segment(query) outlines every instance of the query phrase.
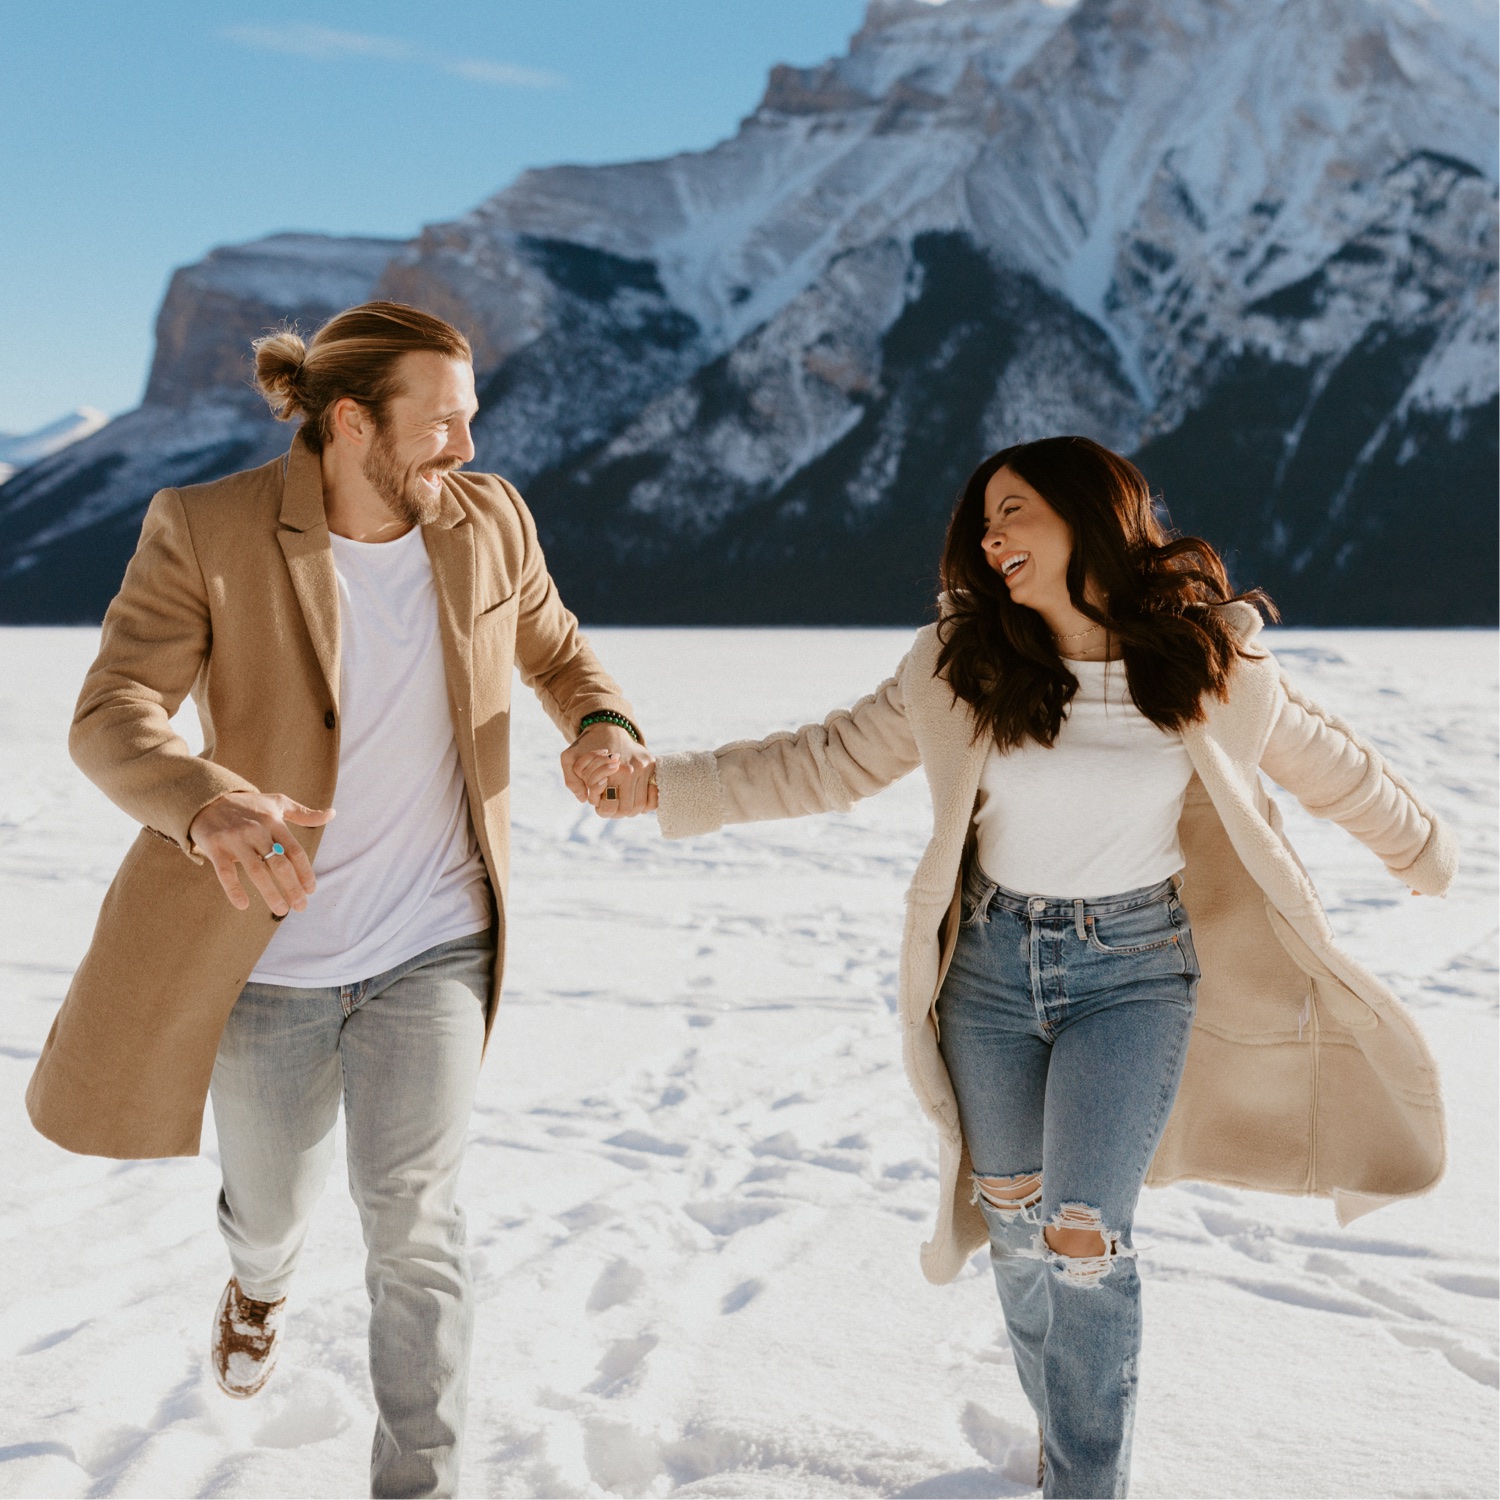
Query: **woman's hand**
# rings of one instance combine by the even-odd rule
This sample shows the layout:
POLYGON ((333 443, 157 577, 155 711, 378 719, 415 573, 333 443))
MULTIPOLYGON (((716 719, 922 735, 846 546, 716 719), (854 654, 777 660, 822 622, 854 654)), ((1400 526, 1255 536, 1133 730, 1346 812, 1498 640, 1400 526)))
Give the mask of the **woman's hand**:
POLYGON ((643 761, 654 767, 654 758, 623 727, 600 721, 588 727, 561 753, 560 761, 565 783, 574 796, 581 802, 597 803, 597 792, 579 775, 578 767, 586 762, 595 766, 595 781, 599 782, 595 757, 608 757, 618 764, 618 772, 612 773, 617 790, 643 761))
POLYGON ((657 788, 655 780, 655 757, 648 752, 642 751, 627 762, 611 751, 596 751, 575 759, 572 771, 583 787, 585 795, 580 799, 590 802, 600 817, 613 818, 634 816, 657 808, 657 788))

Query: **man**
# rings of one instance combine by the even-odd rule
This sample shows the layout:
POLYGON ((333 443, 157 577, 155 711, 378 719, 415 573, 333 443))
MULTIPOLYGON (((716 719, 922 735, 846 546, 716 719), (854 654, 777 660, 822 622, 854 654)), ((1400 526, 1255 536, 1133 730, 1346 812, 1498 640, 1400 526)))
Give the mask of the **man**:
POLYGON ((469 345, 456 329, 414 309, 377 301, 337 315, 308 344, 288 331, 257 341, 257 380, 279 417, 302 419, 288 455, 259 469, 155 497, 80 697, 69 744, 79 766, 144 827, 105 898, 93 940, 46 1043, 26 1097, 36 1128, 69 1150, 121 1158, 195 1154, 210 1086, 224 1177, 218 1216, 233 1270, 213 1323, 211 1364, 226 1393, 248 1398, 264 1386, 275 1360, 287 1290, 332 1155, 339 1104, 344 1104, 350 1181, 367 1239, 371 1371, 378 1416, 372 1461, 373 1495, 453 1495, 457 1484, 472 1314, 457 1178, 480 1058, 500 993, 508 855, 508 726, 513 665, 570 742, 562 766, 575 796, 589 797, 573 763, 616 772, 611 812, 644 802, 646 756, 629 709, 551 584, 527 507, 503 479, 458 472, 474 455, 469 428, 477 409, 469 345), (206 744, 195 757, 168 722, 191 690, 206 744))

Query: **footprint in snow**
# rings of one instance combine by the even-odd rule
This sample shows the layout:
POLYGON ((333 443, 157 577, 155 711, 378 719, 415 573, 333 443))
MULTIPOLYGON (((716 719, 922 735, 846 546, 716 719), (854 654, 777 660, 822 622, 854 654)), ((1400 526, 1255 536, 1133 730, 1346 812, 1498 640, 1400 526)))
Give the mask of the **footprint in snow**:
POLYGON ((591 1478, 602 1491, 609 1494, 647 1494, 662 1469, 661 1453, 656 1444, 627 1425, 594 1419, 584 1423, 584 1456, 591 1478))
POLYGON ((863 1135, 846 1136, 837 1142, 831 1150, 815 1151, 804 1149, 793 1132, 781 1132, 757 1143, 751 1147, 752 1154, 761 1157, 771 1157, 842 1172, 859 1173, 863 1166, 863 1155, 868 1149, 868 1142, 863 1135))
POLYGON ((595 1201, 586 1201, 555 1216, 572 1234, 596 1227, 601 1224, 613 1220, 616 1216, 615 1212, 604 1205, 595 1201))
POLYGON ((1437 1316, 1412 1298, 1400 1292, 1365 1278, 1361 1278, 1348 1283, 1349 1289, 1399 1316, 1419 1322, 1436 1322, 1441 1321, 1437 1316))
POLYGON ((752 1155, 777 1157, 784 1160, 799 1161, 803 1159, 803 1152, 795 1135, 790 1132, 782 1132, 759 1141, 751 1147, 752 1155))
POLYGON ((254 1433, 254 1442, 263 1447, 283 1449, 299 1448, 335 1437, 348 1426, 354 1415, 348 1393, 325 1376, 308 1373, 300 1376, 275 1393, 275 1401, 254 1433))
POLYGON ((891 1181, 936 1180, 938 1175, 931 1165, 919 1159, 912 1158, 904 1161, 886 1166, 881 1173, 882 1177, 891 1181))
POLYGON ((716 1236, 726 1237, 769 1220, 783 1212, 783 1206, 762 1202, 702 1202, 685 1205, 685 1213, 716 1236))
POLYGON ((971 1401, 965 1407, 960 1419, 960 1427, 964 1437, 980 1458, 1000 1471, 1005 1478, 1030 1485, 1035 1483, 1038 1437, 1035 1427, 996 1416, 971 1401))
POLYGON ((34 1339, 16 1351, 18 1356, 24 1356, 41 1352, 51 1348, 69 1339, 93 1323, 93 1318, 88 1318, 70 1327, 55 1330, 34 1339))
POLYGON ((726 1315, 737 1312, 750 1303, 763 1289, 763 1283, 757 1279, 752 1278, 741 1283, 725 1295, 721 1302, 721 1312, 726 1315))
POLYGON ((660 1341, 656 1335, 646 1334, 636 1338, 617 1340, 611 1343, 597 1365, 598 1375, 585 1389, 591 1394, 609 1396, 619 1394, 635 1381, 646 1358, 660 1341))
POLYGON ((1479 1384, 1494 1388, 1500 1386, 1500 1365, 1493 1356, 1473 1349, 1456 1337, 1435 1331, 1390 1325, 1388 1330, 1394 1338, 1408 1347, 1427 1348, 1443 1355, 1454 1369, 1479 1384))
POLYGON ((1293 1284, 1254 1280, 1232 1276, 1223 1278, 1227 1284, 1267 1299, 1312 1310, 1366 1318, 1379 1316, 1375 1309, 1366 1302, 1340 1297, 1320 1288, 1293 1284))
POLYGON ((1306 1257, 1303 1268, 1309 1273, 1327 1278, 1348 1291, 1366 1299, 1378 1307, 1418 1322, 1439 1321, 1432 1312, 1409 1296, 1360 1274, 1340 1258, 1324 1252, 1316 1252, 1306 1257))
POLYGON ((1484 1275, 1451 1274, 1443 1275, 1434 1274, 1427 1277, 1431 1282, 1444 1289, 1460 1295, 1482 1298, 1500 1298, 1500 1279, 1484 1275))
POLYGON ((601 1312, 629 1301, 640 1291, 645 1281, 644 1272, 627 1260, 617 1259, 601 1272, 586 1301, 586 1310, 592 1313, 601 1312))
POLYGON ((664 1140, 641 1130, 627 1129, 607 1139, 606 1144, 642 1153, 674 1157, 687 1156, 688 1148, 685 1144, 664 1140))
POLYGON ((741 1179, 742 1185, 768 1181, 775 1181, 783 1179, 790 1175, 791 1168, 784 1164, 769 1162, 761 1162, 741 1179))

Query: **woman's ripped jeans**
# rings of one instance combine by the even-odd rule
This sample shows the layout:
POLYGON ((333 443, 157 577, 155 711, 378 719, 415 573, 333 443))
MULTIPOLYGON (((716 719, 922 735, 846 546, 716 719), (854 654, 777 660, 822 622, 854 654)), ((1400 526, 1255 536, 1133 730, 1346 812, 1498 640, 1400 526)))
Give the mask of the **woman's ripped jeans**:
POLYGON ((974 1191, 989 1226, 993 1267, 1019 1377, 1045 1433, 1046 1496, 1113 1496, 1126 1494, 1140 1342, 1140 1288, 1131 1231, 1138 1193, 1176 1096, 1192 1025, 1199 968, 1175 880, 1099 900, 1068 901, 1020 895, 997 886, 971 864, 963 895, 963 927, 937 1003, 941 1049, 953 1084, 975 1174, 974 1191))

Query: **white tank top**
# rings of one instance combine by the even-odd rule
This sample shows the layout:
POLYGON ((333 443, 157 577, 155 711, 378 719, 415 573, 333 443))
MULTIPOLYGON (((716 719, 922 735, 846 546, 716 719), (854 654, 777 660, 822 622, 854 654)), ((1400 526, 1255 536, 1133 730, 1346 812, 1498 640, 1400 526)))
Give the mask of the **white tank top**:
POLYGON ((1180 871, 1183 861, 1177 830, 1184 794, 1194 770, 1179 735, 1158 729, 1131 701, 1123 662, 1069 661, 1079 685, 1052 748, 1030 741, 1005 753, 993 748, 982 772, 976 822, 978 864, 991 881, 1019 893, 1063 899, 1097 899, 1152 885, 1180 871))
POLYGON ((394 541, 372 544, 331 536, 340 607, 340 755, 333 803, 337 815, 327 827, 313 865, 318 884, 305 911, 288 913, 250 977, 253 982, 308 988, 335 986, 373 977, 440 943, 485 930, 491 923, 489 887, 472 826, 450 713, 431 566, 419 527, 394 541))

